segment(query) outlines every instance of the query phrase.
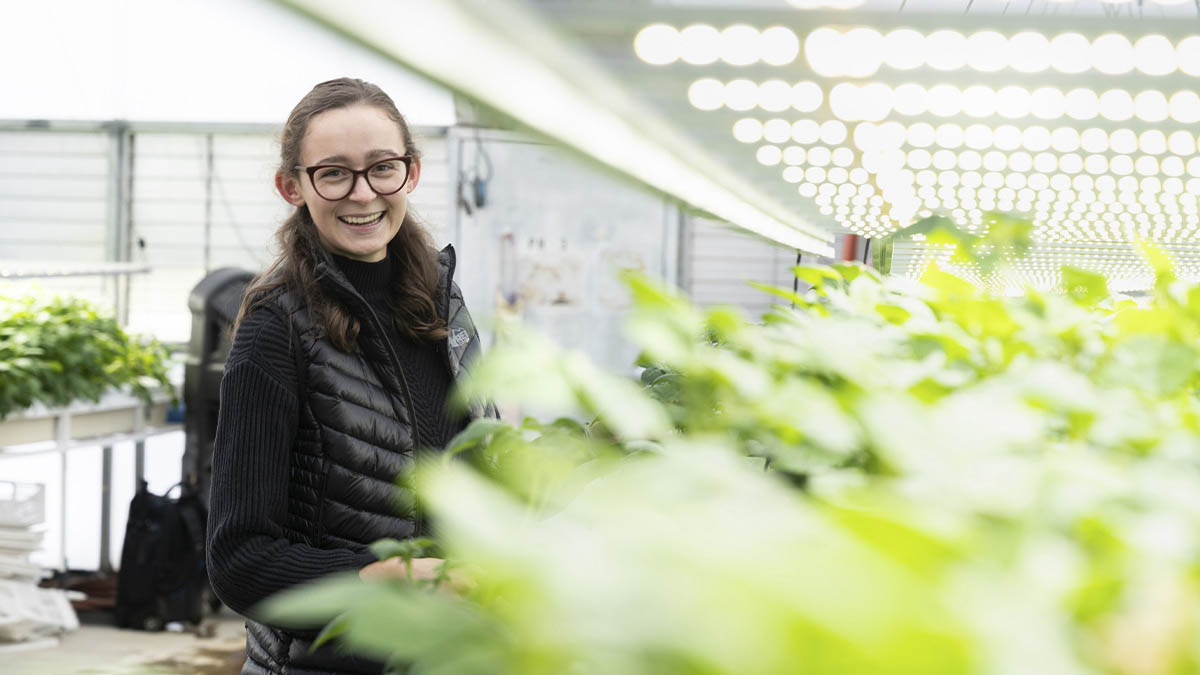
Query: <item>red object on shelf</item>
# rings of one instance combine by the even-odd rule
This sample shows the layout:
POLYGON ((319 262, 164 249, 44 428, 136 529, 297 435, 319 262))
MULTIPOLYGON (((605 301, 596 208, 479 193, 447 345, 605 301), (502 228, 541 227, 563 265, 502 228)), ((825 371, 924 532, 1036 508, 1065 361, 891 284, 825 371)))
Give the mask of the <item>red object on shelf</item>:
POLYGON ((844 236, 842 243, 841 260, 848 261, 854 261, 858 259, 857 253, 859 236, 854 234, 848 234, 844 236))

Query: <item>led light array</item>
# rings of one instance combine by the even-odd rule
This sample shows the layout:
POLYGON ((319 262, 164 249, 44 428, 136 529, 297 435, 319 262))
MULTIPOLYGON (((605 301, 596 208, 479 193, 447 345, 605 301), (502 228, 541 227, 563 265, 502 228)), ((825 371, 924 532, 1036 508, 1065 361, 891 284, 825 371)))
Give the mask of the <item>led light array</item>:
MULTIPOLYGON (((1077 32, 1066 32, 1051 38, 1030 30, 1009 36, 987 29, 967 35, 955 30, 939 30, 926 34, 905 27, 885 33, 863 26, 844 31, 822 26, 806 34, 803 44, 804 55, 813 71, 825 77, 871 77, 884 65, 901 72, 924 67, 946 72, 968 68, 987 73, 1009 70, 1029 74, 1052 70, 1067 74, 1078 74, 1093 70, 1104 75, 1120 75, 1136 71, 1156 77, 1179 71, 1189 75, 1200 75, 1200 36, 1189 36, 1175 43, 1163 35, 1150 34, 1133 41, 1121 33, 1109 32, 1091 39, 1077 32)), ((644 27, 634 39, 635 53, 648 64, 666 65, 680 61, 694 65, 707 65, 720 61, 740 67, 762 62, 776 67, 791 64, 800 53, 800 40, 791 29, 775 25, 762 31, 745 24, 733 24, 721 30, 707 24, 694 24, 681 29, 662 23, 644 27)))
POLYGON ((667 65, 681 60, 692 65, 708 65, 720 60, 730 65, 745 66, 760 62, 779 67, 792 63, 800 53, 800 40, 791 29, 780 26, 769 27, 762 31, 744 24, 735 24, 721 30, 706 24, 694 24, 680 30, 666 24, 652 24, 642 29, 634 39, 634 49, 640 60, 653 65, 667 65))
MULTIPOLYGON (((1065 118, 1082 121, 1100 118, 1117 122, 1135 119, 1155 123, 1170 119, 1185 124, 1200 122, 1200 96, 1191 88, 1168 93, 1152 88, 1134 94, 1122 89, 1111 89, 1101 92, 1085 87, 1065 91, 1049 86, 1031 90, 1014 84, 996 89, 983 85, 973 85, 962 89, 946 83, 927 87, 912 82, 894 87, 878 82, 861 85, 844 82, 831 87, 828 97, 829 109, 833 116, 846 121, 882 121, 894 113, 905 116, 931 115, 944 118, 962 115, 974 118, 1001 117, 1014 120, 1029 117, 1045 120, 1065 118)), ((723 82, 712 77, 694 81, 688 91, 689 102, 699 110, 710 111, 726 108, 736 111, 748 111, 757 107, 770 112, 780 112, 793 108, 801 112, 812 112, 821 108, 827 96, 818 84, 807 80, 793 83, 775 79, 759 83, 743 78, 723 82)))
POLYGON ((742 118, 733 124, 733 137, 746 144, 757 144, 756 159, 765 166, 780 166, 783 180, 795 184, 802 197, 813 198, 823 215, 832 216, 848 230, 877 237, 904 226, 915 217, 942 211, 972 231, 981 228, 983 213, 993 210, 1023 213, 1035 221, 1040 237, 1055 241, 1081 237, 1104 240, 1127 240, 1135 236, 1183 242, 1197 237, 1197 197, 1200 193, 1200 138, 1182 129, 1168 136, 1156 128, 1137 133, 1127 127, 1117 130, 1002 126, 915 123, 906 127, 898 122, 846 124, 838 120, 742 118))
MULTIPOLYGON (((1059 246, 1053 249, 1036 248, 1019 257, 1009 257, 1003 269, 983 276, 974 264, 954 261, 952 247, 911 242, 896 245, 894 249, 893 270, 911 278, 919 278, 929 264, 935 261, 940 268, 958 275, 978 286, 999 292, 1019 293, 1022 288, 1049 290, 1061 288, 1061 269, 1066 266, 1084 269, 1103 275, 1109 280, 1110 289, 1116 291, 1143 290, 1153 285, 1155 274, 1139 253, 1127 245, 1107 248, 1059 246)), ((1200 280, 1200 256, 1195 250, 1168 250, 1176 261, 1174 271, 1180 278, 1191 281, 1200 280)))
POLYGON ((1163 35, 1146 35, 1134 41, 1119 33, 1106 33, 1091 40, 1079 33, 1069 32, 1050 38, 1034 31, 1025 31, 1009 36, 990 30, 979 31, 968 36, 956 30, 937 30, 926 35, 912 29, 902 28, 883 34, 874 29, 862 27, 843 32, 828 26, 811 31, 804 39, 804 52, 811 68, 822 76, 870 77, 884 65, 897 70, 912 70, 923 66, 942 71, 953 71, 969 67, 980 72, 996 72, 1006 69, 1031 74, 1052 69, 1065 74, 1077 74, 1092 70, 1105 75, 1119 75, 1138 71, 1146 75, 1159 76, 1179 71, 1191 75, 1200 75, 1200 36, 1190 36, 1175 43, 1163 35))

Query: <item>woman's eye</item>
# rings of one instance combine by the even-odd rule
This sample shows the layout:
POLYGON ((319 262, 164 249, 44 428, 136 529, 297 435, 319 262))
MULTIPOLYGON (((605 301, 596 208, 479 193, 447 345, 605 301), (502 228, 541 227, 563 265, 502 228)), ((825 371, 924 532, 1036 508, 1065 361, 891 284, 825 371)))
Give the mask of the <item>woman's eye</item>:
POLYGON ((384 173, 384 174, 392 172, 396 170, 396 166, 390 162, 383 162, 385 163, 380 163, 373 166, 372 169, 375 173, 384 173))
POLYGON ((339 168, 332 168, 328 169, 324 169, 318 172, 318 177, 324 179, 329 179, 342 177, 344 175, 344 171, 339 168))

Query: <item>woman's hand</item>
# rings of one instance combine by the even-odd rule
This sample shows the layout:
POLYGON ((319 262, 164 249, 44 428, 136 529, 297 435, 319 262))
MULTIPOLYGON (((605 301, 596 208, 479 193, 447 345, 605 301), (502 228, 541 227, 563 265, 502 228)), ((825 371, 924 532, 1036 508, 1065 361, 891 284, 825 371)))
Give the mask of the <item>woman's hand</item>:
MULTIPOLYGON (((411 576, 405 560, 401 557, 397 556, 369 564, 359 571, 360 578, 366 581, 376 581, 392 579, 413 580, 435 580, 443 575, 442 565, 446 562, 440 558, 415 558, 411 560, 411 576)), ((474 581, 460 569, 446 570, 443 585, 460 594, 464 593, 474 587, 474 581)))
POLYGON ((360 570, 360 578, 369 581, 391 579, 426 579, 431 580, 438 577, 443 560, 439 558, 415 558, 411 560, 411 577, 406 562, 402 557, 396 556, 369 564, 360 570))

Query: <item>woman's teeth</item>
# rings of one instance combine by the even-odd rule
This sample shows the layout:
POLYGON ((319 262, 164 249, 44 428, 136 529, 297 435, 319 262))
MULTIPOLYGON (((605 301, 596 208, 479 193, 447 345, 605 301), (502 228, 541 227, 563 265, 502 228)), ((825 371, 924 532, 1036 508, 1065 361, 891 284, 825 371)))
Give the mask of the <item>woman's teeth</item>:
POLYGON ((360 226, 372 224, 381 219, 385 212, 382 211, 374 214, 363 216, 340 216, 339 220, 347 224, 360 226))

